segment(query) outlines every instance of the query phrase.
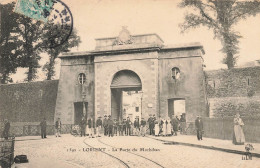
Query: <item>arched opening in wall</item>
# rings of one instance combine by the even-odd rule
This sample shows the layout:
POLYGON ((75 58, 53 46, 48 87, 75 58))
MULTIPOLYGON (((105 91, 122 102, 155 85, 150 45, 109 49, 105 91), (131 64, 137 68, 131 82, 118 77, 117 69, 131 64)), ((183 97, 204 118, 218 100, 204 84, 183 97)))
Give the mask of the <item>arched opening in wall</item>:
POLYGON ((142 111, 142 85, 141 81, 139 77, 135 72, 128 70, 123 70, 118 72, 114 75, 114 76, 110 86, 111 90, 111 116, 113 120, 116 119, 117 121, 121 121, 127 118, 128 116, 133 123, 134 119, 139 117, 141 121, 142 111))

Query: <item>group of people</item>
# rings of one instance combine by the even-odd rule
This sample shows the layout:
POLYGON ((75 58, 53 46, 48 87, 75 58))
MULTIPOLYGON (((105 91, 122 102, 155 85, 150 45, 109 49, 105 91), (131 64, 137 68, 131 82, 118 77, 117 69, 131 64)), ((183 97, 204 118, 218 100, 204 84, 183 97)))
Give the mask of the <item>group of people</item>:
MULTIPOLYGON (((172 135, 177 136, 177 132, 180 130, 181 133, 186 134, 186 123, 185 116, 181 116, 181 119, 178 119, 178 117, 173 115, 171 119, 169 117, 166 119, 161 119, 163 118, 156 119, 155 115, 150 115, 147 121, 143 118, 140 120, 138 116, 135 119, 133 123, 129 117, 123 119, 119 121, 116 119, 112 120, 111 115, 104 115, 104 120, 99 116, 95 123, 93 117, 88 118, 82 117, 80 124, 80 132, 81 136, 86 136, 87 133, 90 138, 94 138, 95 132, 96 127, 96 137, 100 137, 103 129, 104 131, 104 135, 109 137, 113 137, 114 135, 121 136, 127 136, 132 135, 141 136, 145 136, 147 131, 149 130, 150 135, 161 136, 159 135, 166 136, 170 136, 172 135)), ((237 145, 244 144, 245 140, 243 129, 244 123, 237 112, 234 119, 234 126, 233 143, 237 145)), ((197 134, 197 139, 202 141, 203 129, 203 122, 200 116, 197 116, 195 122, 195 126, 197 134)), ((6 118, 4 121, 4 128, 2 133, 2 137, 6 139, 9 137, 10 123, 6 118)), ((47 138, 46 133, 47 123, 45 118, 40 122, 41 132, 41 138, 47 138)), ((61 126, 62 126, 60 118, 57 118, 55 125, 55 133, 56 137, 61 137, 61 126)))
POLYGON ((155 115, 150 115, 147 121, 142 117, 141 119, 137 115, 134 120, 135 121, 131 121, 130 117, 125 118, 121 120, 113 119, 112 120, 111 115, 104 115, 104 120, 100 115, 96 121, 93 120, 93 117, 89 117, 87 120, 84 116, 80 123, 80 133, 82 137, 87 135, 91 138, 95 138, 95 127, 96 129, 96 137, 101 137, 101 130, 103 130, 104 136, 112 137, 115 136, 127 136, 131 135, 140 136, 145 136, 148 129, 151 136, 152 135, 158 136, 160 135, 165 136, 169 136, 173 135, 177 136, 177 132, 181 129, 181 133, 186 133, 186 121, 183 115, 180 120, 177 116, 173 116, 171 120, 170 118, 164 119, 160 118, 156 119, 155 115))
MULTIPOLYGON (((41 133, 41 137, 42 139, 47 138, 46 133, 47 127, 47 123, 46 118, 42 118, 44 119, 40 122, 41 133)), ((57 118, 56 122, 55 123, 55 133, 56 137, 61 137, 61 122, 60 118, 57 118)))
POLYGON ((80 123, 81 132, 81 136, 86 136, 87 133, 90 138, 94 138, 94 128, 96 128, 96 137, 100 137, 102 133, 102 127, 103 129, 104 136, 112 137, 116 135, 117 136, 123 136, 128 135, 128 136, 133 134, 136 135, 140 135, 145 136, 146 128, 146 122, 143 117, 140 122, 139 117, 136 117, 134 122, 133 123, 128 116, 127 119, 124 119, 119 121, 116 119, 112 120, 111 115, 104 115, 104 120, 100 119, 103 117, 99 116, 95 123, 92 116, 88 120, 84 117, 82 117, 82 119, 80 123))
POLYGON ((148 119, 149 129, 150 135, 161 136, 159 135, 166 136, 173 136, 171 135, 177 136, 177 131, 178 133, 179 129, 181 134, 186 134, 186 121, 184 113, 182 116, 181 114, 181 119, 178 118, 178 116, 172 115, 172 118, 168 117, 166 119, 159 117, 159 119, 156 119, 155 115, 150 115, 150 117, 148 119))

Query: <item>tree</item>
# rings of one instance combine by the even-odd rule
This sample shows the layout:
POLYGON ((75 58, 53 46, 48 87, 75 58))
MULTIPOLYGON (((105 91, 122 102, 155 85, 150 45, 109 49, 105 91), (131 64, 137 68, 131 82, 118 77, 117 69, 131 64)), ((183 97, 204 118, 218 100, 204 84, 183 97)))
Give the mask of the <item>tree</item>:
POLYGON ((19 49, 19 53, 21 56, 19 60, 21 61, 20 67, 27 68, 28 68, 28 72, 26 72, 27 76, 26 81, 30 82, 31 81, 37 78, 36 74, 37 72, 37 68, 40 68, 39 61, 42 58, 38 55, 43 51, 42 48, 42 42, 41 37, 42 39, 42 33, 43 23, 39 21, 36 21, 28 17, 26 17, 22 15, 21 14, 18 20, 18 25, 15 30, 19 33, 20 37, 23 41, 22 45, 19 49))
MULTIPOLYGON (((59 54, 63 52, 69 52, 71 48, 78 46, 81 41, 80 42, 80 38, 77 34, 77 31, 74 29, 70 35, 67 41, 66 41, 62 44, 53 48, 45 48, 45 50, 48 54, 49 55, 49 59, 47 63, 42 68, 46 75, 47 80, 51 80, 52 78, 55 74, 54 65, 55 67, 55 61, 59 54)), ((62 29, 56 29, 51 30, 49 29, 54 27, 50 25, 48 25, 43 29, 48 30, 44 35, 43 35, 45 39, 50 39, 48 38, 52 35, 50 34, 55 34, 54 30, 55 31, 59 31, 57 32, 62 33, 62 29)), ((45 44, 49 42, 49 40, 46 40, 42 43, 44 43, 46 47, 47 46, 49 45, 45 44)))
POLYGON ((256 0, 250 1, 226 0, 205 0, 207 1, 199 0, 182 0, 182 2, 178 5, 182 8, 187 7, 191 7, 195 9, 193 13, 189 13, 185 15, 185 19, 184 23, 180 24, 182 32, 192 28, 196 28, 200 26, 205 26, 213 30, 214 34, 214 38, 220 39, 223 48, 221 50, 225 55, 223 61, 224 64, 227 64, 228 70, 234 67, 238 58, 237 55, 239 52, 239 39, 242 37, 239 32, 235 31, 234 27, 240 20, 248 18, 250 16, 254 16, 260 13, 260 1, 256 0))
POLYGON ((0 18, 1 22, 0 25, 1 25, 0 36, 0 74, 1 84, 5 84, 13 80, 8 76, 12 73, 15 73, 20 64, 18 57, 19 58, 20 57, 19 53, 17 49, 22 46, 22 42, 19 38, 19 36, 16 31, 13 30, 18 26, 17 21, 19 17, 19 15, 13 12, 12 11, 14 7, 15 3, 8 3, 10 4, 2 5, 0 3, 0 10, 1 14, 0 18))

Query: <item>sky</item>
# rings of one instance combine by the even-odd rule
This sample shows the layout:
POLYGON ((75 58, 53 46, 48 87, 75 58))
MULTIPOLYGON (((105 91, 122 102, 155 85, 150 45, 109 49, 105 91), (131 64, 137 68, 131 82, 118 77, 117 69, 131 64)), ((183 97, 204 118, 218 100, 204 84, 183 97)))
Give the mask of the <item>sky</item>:
MULTIPOLYGON (((204 27, 193 29, 186 33, 181 35, 179 26, 184 20, 184 14, 192 9, 183 9, 176 7, 180 0, 62 0, 70 9, 72 13, 74 22, 74 28, 77 30, 82 42, 78 47, 73 49, 73 51, 82 51, 93 50, 95 47, 95 39, 98 38, 119 36, 118 35, 123 26, 126 26, 132 35, 139 34, 157 33, 164 41, 164 45, 184 44, 194 42, 199 42, 204 46, 205 54, 203 57, 206 66, 205 70, 211 70, 215 69, 226 68, 226 65, 222 64, 223 54, 219 51, 222 47, 220 41, 216 39, 213 39, 213 32, 204 27)), ((243 37, 240 41, 240 51, 238 65, 251 61, 258 60, 260 59, 260 14, 255 17, 251 17, 246 20, 243 20, 236 25, 235 30, 239 32, 243 37)), ((19 69, 17 73, 13 76, 16 82, 26 77, 23 75, 25 70, 19 69)), ((57 70, 55 78, 59 78, 59 62, 57 59, 56 70, 57 70)), ((38 80, 44 79, 44 74, 39 73, 40 78, 38 80)), ((43 64, 47 61, 44 57, 40 63, 43 64)), ((9 2, 11 0, 4 0, 5 2, 9 2)))

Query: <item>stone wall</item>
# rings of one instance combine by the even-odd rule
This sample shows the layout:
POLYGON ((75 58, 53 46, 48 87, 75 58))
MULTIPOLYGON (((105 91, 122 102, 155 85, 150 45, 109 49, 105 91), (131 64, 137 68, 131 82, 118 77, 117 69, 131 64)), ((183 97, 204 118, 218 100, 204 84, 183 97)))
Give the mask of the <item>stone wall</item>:
POLYGON ((207 116, 206 108, 205 85, 205 79, 202 67, 202 61, 203 63, 201 49, 197 48, 198 49, 180 50, 169 52, 159 52, 159 67, 160 71, 159 74, 160 78, 159 82, 160 102, 160 112, 163 117, 168 117, 168 99, 185 99, 185 105, 187 122, 194 122, 197 115, 207 116), (174 66, 180 69, 180 78, 175 81, 172 77, 171 70, 174 66))
POLYGON ((260 116, 260 69, 259 65, 254 67, 240 68, 236 68, 229 70, 222 70, 208 71, 206 72, 207 88, 207 94, 209 99, 210 111, 210 117, 219 117, 234 116, 235 113, 238 112, 243 116, 260 116))
POLYGON ((254 67, 240 68, 236 68, 229 70, 222 70, 206 71, 207 87, 208 98, 223 97, 243 97, 260 96, 260 66, 256 66, 254 67))
POLYGON ((16 84, 0 85, 0 119, 8 118, 12 122, 39 122, 45 117, 47 121, 53 123, 54 121, 54 115, 56 103, 57 93, 59 80, 53 80, 51 81, 33 82, 16 84))
POLYGON ((116 55, 102 56, 95 56, 95 84, 96 82, 95 91, 95 96, 96 100, 95 105, 95 110, 97 115, 111 114, 111 91, 110 86, 114 76, 116 73, 122 70, 130 70, 136 73, 139 77, 141 79, 143 95, 143 114, 145 118, 148 118, 149 114, 157 114, 158 108, 158 97, 157 93, 158 83, 158 58, 157 60, 158 53, 153 51, 148 52, 138 53, 132 54, 132 53, 116 55))
POLYGON ((74 102, 83 102, 82 91, 84 88, 86 95, 84 102, 88 102, 87 112, 87 116, 94 115, 94 88, 95 86, 94 81, 94 77, 95 73, 94 70, 93 57, 89 56, 76 57, 71 58, 65 58, 61 59, 61 66, 59 83, 55 113, 55 118, 59 117, 64 124, 74 124, 74 102), (78 80, 78 76, 81 72, 86 74, 86 80, 85 84, 81 85, 78 80))

